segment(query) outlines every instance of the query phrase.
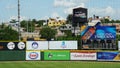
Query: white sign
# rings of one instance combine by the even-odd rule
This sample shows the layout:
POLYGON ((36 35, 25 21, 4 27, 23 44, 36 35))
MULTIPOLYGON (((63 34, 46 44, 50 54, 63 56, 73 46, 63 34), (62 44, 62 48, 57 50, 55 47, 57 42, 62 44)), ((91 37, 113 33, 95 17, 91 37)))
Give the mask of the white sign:
POLYGON ((15 43, 11 42, 10 41, 7 45, 8 49, 13 50, 15 47, 15 43))
POLYGON ((21 50, 25 48, 25 43, 23 42, 19 42, 17 46, 19 47, 17 48, 21 50))
POLYGON ((26 50, 48 50, 48 41, 27 41, 26 44, 27 48, 26 46, 26 50))
POLYGON ((77 41, 50 41, 49 44, 49 49, 77 49, 78 47, 77 41))
POLYGON ((26 54, 26 60, 40 60, 40 52, 36 51, 27 51, 26 54))
POLYGON ((118 41, 118 49, 120 52, 120 41, 118 41))
POLYGON ((97 60, 97 56, 96 58, 97 54, 95 53, 89 53, 85 52, 87 53, 71 53, 71 60, 97 60))

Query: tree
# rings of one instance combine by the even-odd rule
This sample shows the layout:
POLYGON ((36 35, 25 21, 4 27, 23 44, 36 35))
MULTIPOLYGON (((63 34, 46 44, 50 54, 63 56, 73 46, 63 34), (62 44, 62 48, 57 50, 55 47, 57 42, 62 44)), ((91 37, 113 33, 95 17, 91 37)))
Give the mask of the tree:
POLYGON ((35 23, 33 21, 29 20, 29 21, 24 20, 19 23, 21 23, 21 27, 25 28, 27 32, 28 29, 28 32, 33 32, 35 28, 35 24, 34 26, 35 23))
POLYGON ((44 25, 42 24, 46 21, 44 20, 39 20, 38 22, 37 20, 38 27, 40 27, 44 25))
POLYGON ((49 27, 45 27, 41 29, 40 34, 42 38, 46 38, 47 40, 51 40, 51 38, 55 38, 55 36, 57 32, 56 30, 49 27))
POLYGON ((71 37, 72 35, 72 34, 71 30, 65 30, 64 33, 65 33, 67 37, 71 37))
POLYGON ((13 30, 12 29, 9 25, 8 27, 3 27, 5 28, 0 29, 0 40, 5 41, 13 41, 18 40, 18 37, 19 35, 17 31, 13 30))
POLYGON ((28 21, 24 20, 20 22, 21 26, 21 27, 26 28, 27 24, 28 21))
POLYGON ((34 23, 37 23, 36 19, 32 19, 33 24, 34 23))
POLYGON ((102 19, 101 22, 103 24, 105 24, 110 23, 109 19, 102 19))
POLYGON ((70 14, 67 16, 67 21, 65 21, 69 24, 72 24, 73 16, 74 15, 70 14))
POLYGON ((116 23, 120 23, 120 20, 116 20, 116 23))

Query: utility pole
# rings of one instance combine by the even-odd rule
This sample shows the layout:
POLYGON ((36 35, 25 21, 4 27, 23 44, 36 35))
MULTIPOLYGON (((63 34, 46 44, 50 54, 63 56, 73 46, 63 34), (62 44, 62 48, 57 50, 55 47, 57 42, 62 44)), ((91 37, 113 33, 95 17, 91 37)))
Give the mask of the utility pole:
POLYGON ((20 26, 20 1, 18 0, 18 27, 19 37, 19 41, 21 41, 21 37, 20 26))

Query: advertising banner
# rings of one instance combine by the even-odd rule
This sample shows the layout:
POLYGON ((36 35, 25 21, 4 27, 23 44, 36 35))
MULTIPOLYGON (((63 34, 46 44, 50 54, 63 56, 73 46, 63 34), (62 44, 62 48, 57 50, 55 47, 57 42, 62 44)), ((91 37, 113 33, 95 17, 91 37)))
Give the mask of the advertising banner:
POLYGON ((118 49, 120 52, 120 41, 118 41, 118 49))
POLYGON ((70 60, 70 52, 68 51, 48 51, 44 52, 44 60, 70 60))
POLYGON ((12 51, 15 50, 21 50, 19 51, 23 50, 24 51, 26 47, 25 43, 26 44, 25 42, 0 42, 0 50, 3 50, 1 51, 6 50, 12 51))
POLYGON ((78 45, 77 41, 50 41, 49 44, 49 49, 78 49, 78 45))
POLYGON ((48 41, 27 41, 26 44, 27 45, 26 50, 48 50, 48 41))
POLYGON ((116 37, 116 27, 114 26, 88 26, 86 30, 81 33, 82 35, 82 39, 84 40, 93 39, 91 40, 96 39, 103 39, 101 40, 105 39, 109 39, 107 40, 114 39, 115 41, 116 37))
POLYGON ((26 60, 40 60, 41 56, 40 58, 40 52, 38 51, 26 51, 26 60))
POLYGON ((118 52, 97 52, 97 60, 100 61, 120 61, 120 53, 118 52))
POLYGON ((97 60, 97 53, 95 52, 89 51, 91 52, 87 51, 75 51, 77 52, 74 51, 70 53, 70 58, 71 56, 70 60, 97 60))
POLYGON ((85 28, 84 27, 84 31, 83 29, 81 33, 82 39, 82 48, 85 49, 116 49, 116 27, 114 26, 100 26, 99 23, 94 26, 89 26, 85 28))

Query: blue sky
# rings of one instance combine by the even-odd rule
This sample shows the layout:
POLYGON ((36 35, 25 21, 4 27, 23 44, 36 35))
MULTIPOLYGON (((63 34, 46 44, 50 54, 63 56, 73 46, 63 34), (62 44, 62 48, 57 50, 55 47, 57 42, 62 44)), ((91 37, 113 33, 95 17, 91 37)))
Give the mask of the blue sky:
MULTIPOLYGON (((66 19, 64 18, 66 18, 68 14, 72 13, 72 9, 76 7, 83 7, 88 8, 88 17, 90 17, 94 15, 94 14, 102 17, 105 16, 111 16, 112 19, 120 19, 120 9, 119 4, 120 6, 120 0, 20 0, 20 6, 21 12, 20 10, 21 20, 26 19, 45 19, 50 17, 54 17, 53 18, 60 16, 58 17, 66 19)), ((0 22, 5 21, 9 21, 11 19, 17 19, 17 0, 0 0, 0 22)))

